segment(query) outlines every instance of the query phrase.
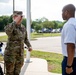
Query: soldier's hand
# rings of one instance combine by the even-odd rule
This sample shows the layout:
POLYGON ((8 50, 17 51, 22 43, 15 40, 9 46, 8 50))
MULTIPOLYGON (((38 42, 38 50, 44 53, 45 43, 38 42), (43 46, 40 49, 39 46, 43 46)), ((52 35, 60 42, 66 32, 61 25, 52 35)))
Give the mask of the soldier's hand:
POLYGON ((14 20, 16 23, 17 25, 22 19, 21 15, 17 15, 14 20))
POLYGON ((32 47, 30 47, 29 46, 28 51, 32 51, 32 47))

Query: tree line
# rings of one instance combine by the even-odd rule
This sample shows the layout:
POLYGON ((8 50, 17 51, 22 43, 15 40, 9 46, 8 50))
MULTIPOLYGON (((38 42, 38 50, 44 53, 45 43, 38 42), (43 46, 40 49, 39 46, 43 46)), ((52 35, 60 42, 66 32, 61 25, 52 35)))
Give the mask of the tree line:
MULTIPOLYGON (((64 23, 66 22, 56 21, 49 21, 47 18, 43 17, 44 18, 33 20, 35 21, 31 21, 31 28, 34 29, 35 29, 35 31, 41 30, 41 29, 45 28, 49 29, 52 28, 53 29, 62 28, 64 23)), ((13 21, 12 18, 12 16, 0 16, 0 31, 4 31, 4 27, 13 21)), ((26 18, 23 18, 22 23, 26 28, 26 18)))

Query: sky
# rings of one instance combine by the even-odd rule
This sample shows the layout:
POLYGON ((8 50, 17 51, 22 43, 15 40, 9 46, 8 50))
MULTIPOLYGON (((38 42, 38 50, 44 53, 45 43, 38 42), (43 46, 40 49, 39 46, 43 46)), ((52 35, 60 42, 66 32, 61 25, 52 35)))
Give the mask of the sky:
MULTIPOLYGON (((67 4, 74 4, 76 7, 76 0, 31 0, 31 19, 33 20, 40 19, 44 17, 51 21, 52 20, 56 20, 63 21, 62 16, 62 8, 67 4)), ((13 12, 13 0, 0 0, 0 16, 5 15, 11 15, 13 12)), ((15 0, 15 10, 23 11, 23 16, 24 14, 26 19, 27 7, 27 0, 15 0)))

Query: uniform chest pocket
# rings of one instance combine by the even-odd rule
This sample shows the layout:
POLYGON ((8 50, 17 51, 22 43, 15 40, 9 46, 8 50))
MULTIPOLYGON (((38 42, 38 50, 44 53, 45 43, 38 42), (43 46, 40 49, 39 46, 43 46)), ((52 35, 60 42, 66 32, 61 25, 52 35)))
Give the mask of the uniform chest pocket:
POLYGON ((14 29, 13 34, 13 35, 15 39, 20 39, 20 40, 25 38, 25 31, 20 30, 22 29, 16 28, 18 29, 14 29))
POLYGON ((13 32, 14 37, 16 35, 18 35, 19 31, 18 29, 14 29, 13 32))

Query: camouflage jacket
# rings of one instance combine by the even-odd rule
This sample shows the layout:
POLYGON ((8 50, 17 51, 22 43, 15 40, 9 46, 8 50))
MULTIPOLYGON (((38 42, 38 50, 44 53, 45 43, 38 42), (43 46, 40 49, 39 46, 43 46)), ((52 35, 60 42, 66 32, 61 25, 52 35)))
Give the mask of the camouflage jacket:
POLYGON ((5 29, 4 27, 6 33, 8 36, 7 47, 6 45, 5 54, 8 55, 13 55, 18 54, 23 55, 24 51, 24 43, 28 46, 26 47, 31 47, 31 45, 28 40, 27 36, 27 32, 25 28, 26 27, 21 24, 22 25, 17 25, 14 23, 12 23, 10 24, 6 26, 5 25, 5 29))

